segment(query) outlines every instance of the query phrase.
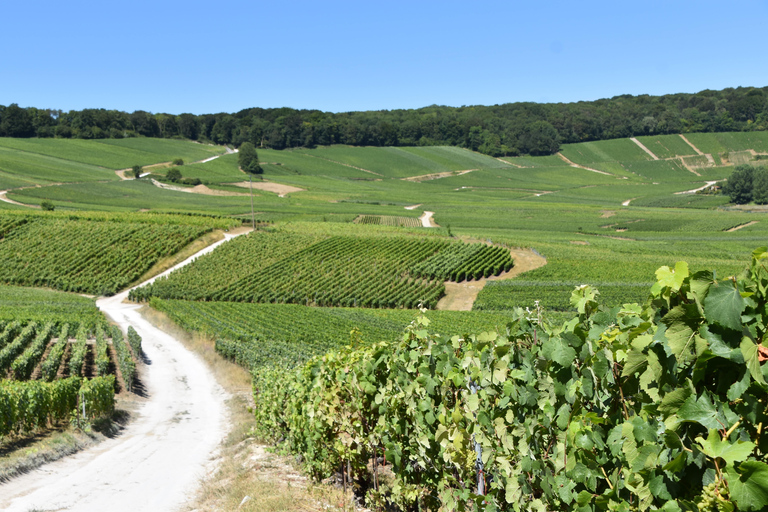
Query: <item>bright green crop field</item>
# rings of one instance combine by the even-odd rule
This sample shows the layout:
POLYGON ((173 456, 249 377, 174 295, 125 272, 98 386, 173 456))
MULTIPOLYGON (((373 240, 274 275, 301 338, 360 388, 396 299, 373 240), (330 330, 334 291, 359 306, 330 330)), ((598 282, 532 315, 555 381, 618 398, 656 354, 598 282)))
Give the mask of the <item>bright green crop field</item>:
MULTIPOLYGON (((603 288, 604 300, 612 304, 639 300, 658 267, 682 259, 729 274, 735 272, 753 248, 768 242, 768 222, 761 214, 720 210, 728 198, 718 195, 680 194, 728 177, 733 167, 721 163, 752 158, 750 151, 768 151, 768 134, 757 133, 685 134, 696 147, 713 158, 700 155, 678 135, 638 137, 660 160, 654 160, 633 141, 622 139, 564 145, 560 153, 583 168, 571 166, 560 156, 492 158, 460 148, 442 147, 382 148, 339 146, 286 150, 258 150, 264 173, 254 179, 303 189, 289 194, 253 189, 255 219, 270 222, 281 232, 293 231, 308 241, 367 229, 369 233, 401 232, 413 236, 439 236, 535 249, 545 256, 548 264, 514 279, 494 282, 481 291, 475 306, 487 310, 507 310, 518 305, 530 307, 536 299, 555 311, 569 310, 567 289, 588 282, 603 288), (425 211, 433 212, 434 228, 352 224, 356 219, 409 218, 414 220, 425 211), (419 175, 421 181, 405 180, 419 175)), ((14 139, 0 139, 0 190, 9 189, 8 198, 33 206, 51 200, 58 211, 189 212, 250 218, 251 204, 248 189, 231 186, 248 178, 238 167, 237 154, 224 154, 225 149, 182 141, 138 138, 106 141, 14 139), (219 195, 160 189, 147 179, 120 181, 112 169, 166 161, 183 157, 185 165, 178 167, 184 177, 199 178, 219 195), (193 162, 223 154, 206 163, 193 162)), ((189 285, 209 290, 205 274, 224 275, 221 288, 258 268, 239 269, 226 275, 213 263, 189 285)), ((249 249, 239 242, 232 246, 235 252, 249 249)), ((2 203, 3 210, 23 207, 2 203)), ((177 296, 196 296, 182 290, 177 296)))

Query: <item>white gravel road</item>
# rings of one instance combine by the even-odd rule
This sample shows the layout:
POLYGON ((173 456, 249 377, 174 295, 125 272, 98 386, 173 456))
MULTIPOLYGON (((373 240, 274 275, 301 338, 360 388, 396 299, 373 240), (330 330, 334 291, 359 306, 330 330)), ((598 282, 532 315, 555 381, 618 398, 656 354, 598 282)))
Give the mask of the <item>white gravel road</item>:
MULTIPOLYGON (((123 433, 88 450, 50 464, 0 485, 0 510, 12 512, 26 512, 31 510, 91 512, 174 511, 192 497, 199 481, 209 469, 212 456, 227 432, 226 392, 218 384, 202 360, 183 346, 179 341, 154 327, 138 313, 138 306, 121 302, 127 297, 127 291, 112 297, 99 299, 96 305, 125 330, 131 324, 142 337, 144 351, 149 363, 144 370, 142 382, 149 396, 123 433)), ((174 268, 182 266, 233 237, 227 235, 225 240, 212 245, 174 268)))

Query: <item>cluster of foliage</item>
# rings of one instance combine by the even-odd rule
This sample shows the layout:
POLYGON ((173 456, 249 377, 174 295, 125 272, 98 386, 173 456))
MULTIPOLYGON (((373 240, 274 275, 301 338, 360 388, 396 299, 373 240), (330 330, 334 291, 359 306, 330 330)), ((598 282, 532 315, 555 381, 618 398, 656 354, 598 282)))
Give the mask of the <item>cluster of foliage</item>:
POLYGON ((162 257, 169 256, 211 229, 202 226, 179 224, 166 225, 154 223, 94 221, 77 218, 47 218, 40 216, 30 216, 6 230, 0 244, 0 259, 4 260, 0 273, 0 281, 9 284, 28 286, 43 286, 68 291, 110 295, 137 279, 162 257))
POLYGON ((710 270, 691 273, 685 263, 660 268, 646 304, 609 308, 598 305, 597 290, 585 285, 571 294, 578 316, 558 327, 546 326, 538 312, 518 310, 505 332, 447 339, 429 333, 427 318, 417 319, 399 342, 354 347, 316 358, 294 372, 264 368, 254 372, 254 409, 262 438, 283 442, 302 459, 315 478, 327 477, 344 461, 362 486, 369 460, 385 452, 395 477, 390 498, 371 491, 371 500, 389 499, 403 508, 469 510, 762 510, 768 507, 768 440, 761 435, 768 418, 768 349, 762 344, 768 325, 768 248, 753 252, 752 264, 737 278, 717 279, 710 270))
POLYGON ((28 432, 66 422, 75 416, 84 420, 89 420, 110 415, 114 409, 114 395, 115 379, 112 375, 85 380, 79 377, 71 377, 50 382, 40 381, 0 381, 0 437, 28 432))
POLYGON ((675 94, 660 96, 637 96, 625 95, 595 101, 564 104, 515 103, 491 106, 448 107, 433 106, 412 110, 356 112, 336 114, 312 110, 250 108, 234 114, 179 115, 155 114, 139 111, 130 114, 114 110, 94 109, 67 112, 19 107, 15 104, 0 108, 0 136, 19 137, 38 137, 119 138, 139 135, 149 137, 181 137, 194 140, 210 140, 218 144, 241 144, 248 142, 255 146, 279 149, 293 147, 338 144, 380 146, 445 145, 462 146, 491 155, 514 154, 550 154, 556 152, 560 143, 608 139, 641 135, 694 132, 765 130, 768 126, 767 88, 747 88, 708 90, 693 94, 675 94))
POLYGON ((492 275, 511 268, 512 262, 508 249, 480 244, 467 244, 434 237, 397 237, 333 236, 316 241, 319 236, 284 233, 256 233, 240 242, 236 240, 164 279, 132 291, 128 297, 135 300, 146 300, 152 297, 199 300, 301 304, 306 305, 389 308, 401 307, 412 308, 421 303, 432 309, 444 292, 443 279, 462 280, 492 275))
POLYGON ((254 146, 251 142, 246 141, 241 144, 238 151, 238 164, 240 169, 245 172, 251 174, 259 174, 263 172, 262 168, 260 166, 258 156, 254 146))
MULTIPOLYGON (((175 323, 188 330, 199 332, 216 340, 216 348, 224 356, 234 360, 249 370, 266 365, 292 368, 314 356, 348 345, 352 331, 366 340, 383 340, 396 338, 413 318, 413 311, 396 309, 317 308, 286 304, 265 304, 168 300, 152 298, 150 304, 153 308, 166 313, 175 323)), ((431 317, 434 326, 442 332, 460 333, 477 331, 490 325, 502 327, 509 321, 510 315, 506 313, 485 313, 454 311, 433 311, 431 317)))
POLYGON ((722 193, 729 196, 732 203, 739 204, 746 204, 752 201, 759 205, 768 204, 768 168, 761 166, 755 166, 744 164, 735 167, 733 172, 728 179, 722 188, 722 193))
POLYGON ((371 215, 361 215, 354 220, 354 223, 366 225, 380 225, 406 227, 421 227, 422 223, 418 218, 397 216, 371 215))

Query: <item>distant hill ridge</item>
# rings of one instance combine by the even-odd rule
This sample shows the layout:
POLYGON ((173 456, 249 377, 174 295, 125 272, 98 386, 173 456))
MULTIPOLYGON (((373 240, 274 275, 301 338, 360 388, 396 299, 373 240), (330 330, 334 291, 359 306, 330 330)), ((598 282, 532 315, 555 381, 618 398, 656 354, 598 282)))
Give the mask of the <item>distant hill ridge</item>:
POLYGON ((649 135, 710 132, 765 131, 768 127, 768 87, 739 87, 720 90, 652 96, 623 95, 589 102, 539 104, 526 102, 489 106, 430 106, 418 109, 335 113, 287 108, 265 109, 252 107, 233 114, 227 113, 196 115, 185 113, 178 115, 140 111, 129 113, 115 110, 91 109, 65 112, 58 110, 19 107, 15 104, 0 107, 0 137, 52 137, 89 139, 134 137, 183 138, 238 146, 247 140, 259 147, 278 149, 337 144, 360 146, 416 146, 447 145, 464 147, 493 156, 542 155, 557 153, 561 144, 649 135))

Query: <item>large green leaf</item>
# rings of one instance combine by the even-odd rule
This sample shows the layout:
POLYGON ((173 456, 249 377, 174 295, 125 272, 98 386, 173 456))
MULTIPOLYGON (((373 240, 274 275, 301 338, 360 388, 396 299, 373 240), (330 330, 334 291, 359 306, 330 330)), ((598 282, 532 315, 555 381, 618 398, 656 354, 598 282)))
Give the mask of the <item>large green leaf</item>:
POLYGON ((737 505, 739 510, 749 511, 756 510, 761 510, 768 506, 768 464, 757 461, 747 461, 742 463, 736 468, 730 467, 726 468, 731 498, 737 505))
POLYGON ((759 358, 759 347, 752 340, 745 336, 742 340, 740 347, 747 367, 754 380, 764 386, 766 383, 761 370, 759 358))
POLYGON ((697 357, 699 347, 697 344, 697 318, 698 314, 694 305, 678 305, 667 313, 661 321, 667 326, 664 335, 670 348, 680 364, 692 361, 697 357))
POLYGON ((737 440, 734 444, 727 440, 723 440, 718 431, 710 428, 707 439, 698 436, 696 440, 698 442, 702 451, 708 456, 712 458, 720 458, 726 461, 727 464, 732 465, 737 461, 743 461, 751 454, 755 447, 755 443, 737 440))
POLYGON ((707 319, 722 326, 738 331, 742 330, 741 314, 745 306, 744 300, 732 280, 726 280, 713 283, 710 287, 707 295, 704 301, 704 309, 707 319))
POLYGON ((709 429, 717 429, 724 428, 724 424, 723 419, 709 397, 705 391, 697 400, 696 395, 691 395, 680 408, 678 412, 678 417, 684 421, 697 422, 709 429))
POLYGON ((661 287, 668 287, 675 291, 679 290, 685 278, 689 276, 689 272, 687 263, 682 261, 676 263, 674 270, 666 266, 660 267, 656 272, 658 283, 661 287))
POLYGON ((568 367, 572 365, 576 358, 576 351, 565 343, 560 337, 553 337, 543 344, 542 352, 545 357, 555 362, 564 367, 568 367))

